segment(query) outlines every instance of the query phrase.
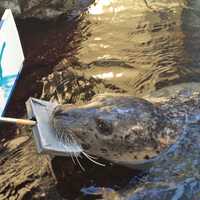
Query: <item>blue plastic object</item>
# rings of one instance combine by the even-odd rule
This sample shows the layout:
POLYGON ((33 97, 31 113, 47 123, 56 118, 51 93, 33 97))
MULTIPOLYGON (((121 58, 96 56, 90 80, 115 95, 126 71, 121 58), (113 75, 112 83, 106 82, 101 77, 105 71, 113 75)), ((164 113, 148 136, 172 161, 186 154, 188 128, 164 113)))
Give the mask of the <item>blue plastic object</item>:
POLYGON ((16 25, 14 21, 14 19, 11 10, 7 9, 2 17, 2 19, 0 22, 0 116, 2 116, 8 103, 11 96, 14 88, 15 88, 16 81, 19 77, 23 64, 24 60, 24 56, 16 25))

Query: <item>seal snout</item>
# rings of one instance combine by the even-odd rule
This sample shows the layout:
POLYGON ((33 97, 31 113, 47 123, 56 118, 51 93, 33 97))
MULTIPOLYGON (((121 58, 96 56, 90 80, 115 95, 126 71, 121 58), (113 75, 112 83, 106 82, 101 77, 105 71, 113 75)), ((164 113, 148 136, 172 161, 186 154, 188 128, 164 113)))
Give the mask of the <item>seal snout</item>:
POLYGON ((61 106, 56 106, 53 111, 52 114, 53 117, 56 117, 60 115, 63 111, 61 106))
POLYGON ((63 106, 57 106, 54 111, 53 110, 52 116, 55 120, 55 118, 59 119, 57 118, 63 118, 64 117, 65 118, 70 117, 68 112, 61 107, 63 106))
POLYGON ((54 113, 54 117, 59 117, 63 116, 68 117, 70 115, 66 112, 64 112, 60 110, 59 110, 54 113))

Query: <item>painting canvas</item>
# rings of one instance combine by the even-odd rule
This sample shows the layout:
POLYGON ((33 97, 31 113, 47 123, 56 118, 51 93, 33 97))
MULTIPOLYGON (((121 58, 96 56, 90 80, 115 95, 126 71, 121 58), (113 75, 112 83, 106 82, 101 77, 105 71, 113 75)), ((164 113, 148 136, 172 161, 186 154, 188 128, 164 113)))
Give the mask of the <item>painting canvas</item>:
POLYGON ((22 68, 24 60, 24 56, 20 40, 15 22, 12 13, 10 9, 7 9, 3 15, 0 22, 0 116, 2 116, 4 112, 6 106, 11 95, 17 79, 20 72, 22 68))

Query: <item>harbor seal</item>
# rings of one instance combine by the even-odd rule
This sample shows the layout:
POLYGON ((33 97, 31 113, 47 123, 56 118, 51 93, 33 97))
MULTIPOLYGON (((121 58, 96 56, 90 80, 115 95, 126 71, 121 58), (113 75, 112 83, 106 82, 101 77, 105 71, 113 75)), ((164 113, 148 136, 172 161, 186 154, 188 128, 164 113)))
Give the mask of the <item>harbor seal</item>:
POLYGON ((64 141, 74 141, 78 143, 87 154, 94 155, 110 161, 117 162, 119 163, 125 161, 128 163, 138 162, 150 159, 154 157, 175 142, 178 135, 177 127, 173 126, 169 118, 163 114, 163 113, 158 107, 146 100, 128 95, 120 94, 102 94, 96 96, 87 104, 79 106, 60 105, 56 107, 51 116, 51 124, 55 131, 58 137, 64 139, 64 141))

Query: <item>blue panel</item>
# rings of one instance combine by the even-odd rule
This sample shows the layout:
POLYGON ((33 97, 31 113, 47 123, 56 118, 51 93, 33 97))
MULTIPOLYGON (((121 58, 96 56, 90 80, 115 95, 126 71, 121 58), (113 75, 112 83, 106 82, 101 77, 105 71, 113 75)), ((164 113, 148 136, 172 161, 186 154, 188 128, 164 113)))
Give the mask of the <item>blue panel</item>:
POLYGON ((3 83, 2 84, 3 79, 3 75, 2 62, 3 55, 6 45, 6 43, 4 42, 0 50, 0 87, 3 83))
POLYGON ((0 22, 0 116, 2 116, 4 112, 6 106, 11 96, 17 80, 21 71, 24 59, 24 56, 19 37, 17 29, 12 14, 10 9, 6 10, 0 22))
POLYGON ((3 24, 4 20, 0 20, 0 30, 3 24))

